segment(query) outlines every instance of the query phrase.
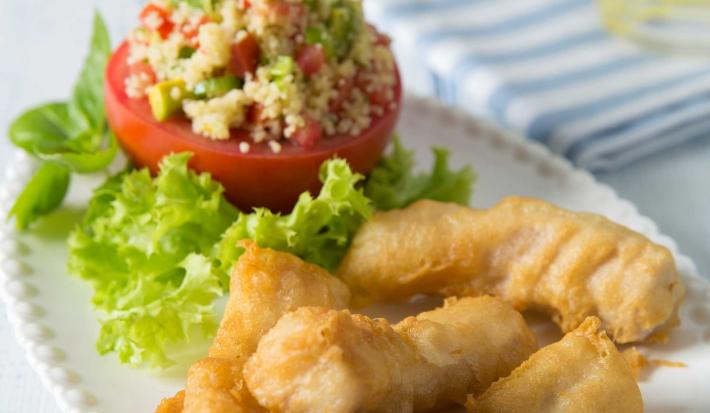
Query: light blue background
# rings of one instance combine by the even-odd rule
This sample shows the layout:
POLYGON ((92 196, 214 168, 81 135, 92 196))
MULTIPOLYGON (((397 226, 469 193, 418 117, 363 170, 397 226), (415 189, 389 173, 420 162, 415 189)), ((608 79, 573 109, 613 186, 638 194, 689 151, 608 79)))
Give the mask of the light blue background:
MULTIPOLYGON (((43 102, 66 98, 78 73, 87 46, 94 4, 98 4, 106 17, 115 42, 123 36, 135 19, 141 2, 136 0, 67 0, 57 1, 35 0, 0 0, 0 132, 0 181, 4 178, 5 166, 10 159, 12 150, 4 136, 11 119, 30 106, 43 102)), ((683 252, 695 260, 702 274, 710 274, 710 136, 647 159, 617 171, 597 176, 600 180, 611 185, 624 197, 636 203, 641 212, 656 221, 663 232, 675 238, 683 252)), ((59 412, 53 400, 30 369, 14 340, 5 315, 4 309, 0 309, 0 413, 19 412, 59 412)))

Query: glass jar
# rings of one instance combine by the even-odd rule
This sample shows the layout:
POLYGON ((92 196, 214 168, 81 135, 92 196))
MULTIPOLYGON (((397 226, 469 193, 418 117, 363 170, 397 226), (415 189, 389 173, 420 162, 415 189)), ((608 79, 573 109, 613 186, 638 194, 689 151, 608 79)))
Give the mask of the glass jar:
POLYGON ((616 34, 628 37, 651 46, 664 49, 668 51, 695 51, 710 52, 710 0, 598 0, 602 13, 603 19, 609 30, 616 34))

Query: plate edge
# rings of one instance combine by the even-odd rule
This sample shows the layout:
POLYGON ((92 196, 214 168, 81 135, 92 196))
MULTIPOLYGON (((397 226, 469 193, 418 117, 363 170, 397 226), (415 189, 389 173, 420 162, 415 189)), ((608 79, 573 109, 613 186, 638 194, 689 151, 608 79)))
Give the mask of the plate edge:
MULTIPOLYGON (((0 228, 0 241, 6 245, 13 242, 11 251, 3 255, 4 249, 0 253, 0 280, 0 294, 16 340, 25 354, 26 359, 45 387, 53 396, 61 410, 69 413, 89 413, 98 400, 83 387, 79 378, 68 366, 64 366, 62 349, 47 343, 51 338, 51 329, 41 322, 42 306, 32 301, 33 286, 23 279, 32 271, 28 264, 11 255, 22 249, 22 245, 16 238, 17 232, 6 223, 1 223, 0 228)), ((568 160, 552 152, 540 143, 525 138, 518 133, 500 128, 488 120, 473 116, 460 108, 447 106, 434 98, 406 92, 403 97, 407 105, 418 106, 436 112, 433 116, 452 117, 460 124, 486 132, 514 151, 535 160, 540 165, 548 164, 588 186, 595 185, 610 200, 624 209, 623 214, 625 218, 639 223, 643 234, 663 243, 674 256, 678 267, 691 283, 709 283, 698 274, 697 267, 691 258, 681 253, 675 241, 660 231, 656 223, 641 213, 633 203, 619 196, 613 188, 599 181, 589 172, 576 167, 568 160)), ((13 158, 7 166, 7 173, 0 186, 0 211, 7 213, 8 207, 34 169, 32 157, 17 148, 13 158)))

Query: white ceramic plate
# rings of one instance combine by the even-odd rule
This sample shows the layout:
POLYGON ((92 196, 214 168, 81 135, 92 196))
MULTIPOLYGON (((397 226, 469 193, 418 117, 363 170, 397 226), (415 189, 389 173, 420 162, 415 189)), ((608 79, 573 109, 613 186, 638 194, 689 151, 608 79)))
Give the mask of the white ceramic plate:
MULTIPOLYGON (((641 232, 672 250, 688 285, 688 296, 681 312, 683 325, 674 331, 668 344, 641 348, 651 358, 685 362, 687 368, 658 368, 648 373, 641 385, 647 412, 708 412, 710 408, 710 284, 698 276, 695 267, 687 257, 680 255, 673 241, 659 233, 653 222, 639 215, 633 205, 618 198, 610 188, 598 183, 588 174, 572 168, 569 163, 551 154, 544 148, 461 113, 443 107, 431 100, 408 96, 399 129, 407 145, 416 148, 422 165, 429 165, 431 144, 451 148, 455 165, 469 163, 475 166, 479 177, 473 201, 474 206, 490 206, 505 195, 518 194, 543 198, 570 209, 597 212, 641 232)), ((171 395, 183 385, 188 361, 203 357, 205 345, 194 346, 180 366, 160 372, 131 369, 118 363, 115 356, 100 357, 93 348, 98 328, 90 303, 91 292, 88 285, 66 273, 66 235, 81 215, 91 189, 101 182, 101 176, 74 180, 66 207, 26 234, 17 234, 8 226, 0 226, 0 265, 2 277, 1 288, 10 320, 32 366, 66 412, 148 412, 153 410, 161 398, 171 395)), ((30 175, 34 167, 32 160, 20 153, 8 169, 6 186, 0 187, 0 216, 4 216, 9 205, 30 175)), ((380 309, 370 310, 393 319, 410 309, 380 309)), ((555 331, 543 325, 540 331, 555 331)))

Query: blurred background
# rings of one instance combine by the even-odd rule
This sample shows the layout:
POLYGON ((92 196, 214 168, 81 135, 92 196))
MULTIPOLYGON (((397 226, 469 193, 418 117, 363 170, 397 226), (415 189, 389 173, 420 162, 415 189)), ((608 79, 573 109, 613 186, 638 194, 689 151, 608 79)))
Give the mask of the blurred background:
MULTIPOLYGON (((637 205, 641 213, 653 219, 663 232, 676 239, 682 252, 694 258, 702 275, 710 275, 710 11, 710 0, 364 0, 368 18, 392 38, 408 92, 429 95, 533 139, 589 171, 637 205)), ((0 130, 5 131, 14 117, 34 104, 68 97, 86 50, 94 7, 98 8, 107 20, 114 43, 120 41, 135 22, 143 0, 0 0, 0 130)), ((12 337, 3 310, 0 316, 0 354, 4 355, 0 369, 0 412, 55 412, 59 411, 28 366, 12 337)), ((6 139, 0 139, 0 165, 7 164, 13 151, 6 139)), ((5 168, 0 166, 0 181, 4 178, 5 168)))

